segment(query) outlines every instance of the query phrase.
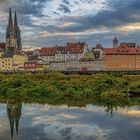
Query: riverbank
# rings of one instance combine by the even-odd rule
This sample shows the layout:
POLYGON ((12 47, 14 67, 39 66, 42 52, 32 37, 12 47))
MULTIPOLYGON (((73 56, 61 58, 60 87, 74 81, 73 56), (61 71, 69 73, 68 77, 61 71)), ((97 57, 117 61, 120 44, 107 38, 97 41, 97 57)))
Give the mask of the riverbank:
POLYGON ((110 74, 104 74, 82 75, 74 74, 70 75, 66 75, 59 73, 51 72, 53 73, 42 74, 44 73, 31 74, 33 73, 12 74, 8 75, 4 74, 0 74, 0 99, 4 99, 2 100, 8 99, 12 100, 13 99, 25 101, 35 101, 40 102, 45 101, 50 102, 54 104, 57 103, 63 103, 71 101, 76 102, 92 103, 95 99, 100 99, 105 100, 122 99, 126 100, 125 99, 131 95, 128 93, 139 94, 140 92, 140 75, 123 75, 114 73, 110 74))

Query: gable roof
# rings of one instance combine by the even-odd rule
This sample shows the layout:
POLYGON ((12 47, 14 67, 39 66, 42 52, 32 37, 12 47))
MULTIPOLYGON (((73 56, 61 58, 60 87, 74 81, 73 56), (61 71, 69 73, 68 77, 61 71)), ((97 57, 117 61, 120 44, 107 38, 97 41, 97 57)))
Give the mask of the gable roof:
POLYGON ((67 43, 66 50, 70 52, 71 53, 82 53, 84 50, 86 43, 84 42, 77 42, 75 43, 67 43))
POLYGON ((41 56, 55 56, 56 52, 57 52, 57 48, 55 47, 49 47, 47 48, 41 48, 40 53, 41 56))

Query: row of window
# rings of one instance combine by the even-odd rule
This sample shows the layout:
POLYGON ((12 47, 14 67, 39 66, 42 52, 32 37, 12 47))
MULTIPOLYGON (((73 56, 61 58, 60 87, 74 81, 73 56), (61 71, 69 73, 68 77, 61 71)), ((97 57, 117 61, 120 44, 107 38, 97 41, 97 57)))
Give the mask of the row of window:
POLYGON ((37 65, 35 64, 25 64, 25 67, 35 67, 37 65))

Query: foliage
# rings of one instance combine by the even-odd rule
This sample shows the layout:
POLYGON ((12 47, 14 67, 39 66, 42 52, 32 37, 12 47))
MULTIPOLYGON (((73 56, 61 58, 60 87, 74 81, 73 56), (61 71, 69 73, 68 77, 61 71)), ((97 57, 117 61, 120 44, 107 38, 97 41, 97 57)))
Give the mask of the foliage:
POLYGON ((120 73, 115 72, 110 74, 102 73, 95 74, 91 75, 79 75, 77 74, 65 75, 61 73, 53 72, 51 73, 39 73, 35 74, 29 73, 11 74, 3 75, 5 74, 0 74, 0 98, 26 100, 38 100, 50 101, 54 103, 62 103, 69 102, 69 100, 74 102, 85 101, 86 103, 93 102, 95 98, 100 101, 100 99, 105 100, 109 100, 120 99, 120 98, 124 101, 125 98, 128 97, 128 92, 134 92, 140 93, 140 75, 128 75, 122 76, 122 74, 120 73))

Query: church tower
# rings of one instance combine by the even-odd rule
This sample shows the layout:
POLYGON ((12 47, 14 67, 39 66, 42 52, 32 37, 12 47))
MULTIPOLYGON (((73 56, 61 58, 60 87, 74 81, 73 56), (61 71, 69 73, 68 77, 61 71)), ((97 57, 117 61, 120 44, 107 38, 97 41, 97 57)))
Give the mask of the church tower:
POLYGON ((117 48, 119 44, 118 39, 116 38, 114 38, 113 43, 113 48, 117 48))
POLYGON ((10 7, 9 14, 9 20, 6 34, 6 53, 10 53, 9 52, 13 53, 14 49, 14 37, 13 26, 13 22, 11 9, 10 7))
POLYGON ((12 55, 16 53, 18 51, 22 50, 21 43, 20 30, 18 25, 16 11, 15 14, 14 24, 13 21, 11 9, 10 7, 9 14, 9 19, 6 35, 6 54, 8 55, 12 55))
POLYGON ((18 50, 22 50, 21 42, 20 31, 17 20, 16 10, 15 12, 15 16, 14 23, 14 32, 15 44, 15 48, 18 50))

